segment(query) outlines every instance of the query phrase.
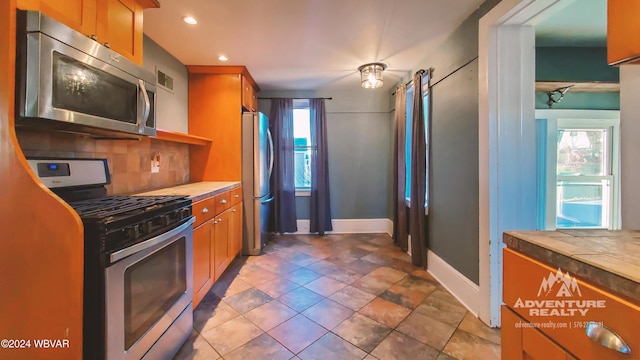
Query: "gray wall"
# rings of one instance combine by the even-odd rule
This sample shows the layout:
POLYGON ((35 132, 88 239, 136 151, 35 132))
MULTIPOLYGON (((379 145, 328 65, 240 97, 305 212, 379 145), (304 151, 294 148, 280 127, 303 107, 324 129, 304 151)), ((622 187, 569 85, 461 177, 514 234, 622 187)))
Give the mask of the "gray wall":
MULTIPOLYGON (((334 219, 359 219, 388 218, 388 195, 391 190, 390 176, 391 168, 391 150, 392 133, 390 133, 389 98, 387 92, 359 88, 348 91, 344 90, 288 91, 261 91, 258 97, 333 97, 326 101, 329 156, 330 190, 332 215, 334 219)), ((297 219, 309 219, 309 197, 297 197, 297 219)), ((259 110, 268 115, 270 110, 270 100, 259 100, 259 110)))
POLYGON ((432 98, 430 182, 430 204, 428 220, 428 246, 438 256, 475 283, 479 284, 479 253, 478 242, 479 232, 478 123, 478 22, 499 0, 488 0, 460 25, 434 52, 429 54, 420 64, 422 69, 433 68, 432 85, 432 98))
POLYGON ((143 63, 144 68, 157 75, 156 68, 173 78, 174 82, 173 92, 170 92, 165 89, 158 86, 157 91, 157 108, 156 115, 157 127, 164 130, 169 130, 188 133, 188 74, 185 65, 161 47, 151 39, 145 35, 143 45, 144 58, 143 63))
MULTIPOLYGON (((596 81, 619 82, 619 68, 607 65, 607 49, 603 47, 536 47, 536 81, 596 81)), ((576 92, 569 90, 561 101, 553 105, 553 109, 581 109, 604 110, 618 110, 620 106, 620 93, 596 93, 576 92)), ((548 109, 548 97, 545 92, 536 92, 536 109, 548 109)))

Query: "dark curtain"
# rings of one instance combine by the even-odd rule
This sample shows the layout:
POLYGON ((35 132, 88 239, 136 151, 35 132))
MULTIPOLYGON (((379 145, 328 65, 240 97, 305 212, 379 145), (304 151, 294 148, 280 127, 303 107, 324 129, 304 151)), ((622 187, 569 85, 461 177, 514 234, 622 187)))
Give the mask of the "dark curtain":
POLYGON ((312 173, 311 186, 310 232, 322 235, 327 231, 332 231, 329 188, 328 152, 327 139, 326 120, 325 99, 310 99, 311 142, 315 149, 311 155, 311 165, 312 173))
POLYGON ((393 234, 394 242, 404 251, 408 251, 407 216, 407 210, 405 196, 406 191, 405 187, 406 165, 405 161, 406 151, 406 85, 402 84, 396 91, 395 100, 395 120, 394 155, 394 169, 393 174, 395 174, 393 184, 394 188, 393 207, 393 234))
POLYGON ((414 89, 412 122, 411 159, 410 204, 409 215, 411 242, 411 247, 412 263, 417 266, 427 267, 427 251, 426 214, 425 204, 427 157, 426 138, 423 97, 423 71, 420 71, 415 74, 413 79, 414 89))
POLYGON ((272 99, 271 105, 270 124, 274 146, 274 166, 271 181, 271 188, 274 195, 273 208, 270 224, 270 231, 282 233, 289 232, 296 232, 297 228, 295 198, 295 186, 294 177, 295 173, 294 164, 294 141, 293 118, 293 99, 272 99))

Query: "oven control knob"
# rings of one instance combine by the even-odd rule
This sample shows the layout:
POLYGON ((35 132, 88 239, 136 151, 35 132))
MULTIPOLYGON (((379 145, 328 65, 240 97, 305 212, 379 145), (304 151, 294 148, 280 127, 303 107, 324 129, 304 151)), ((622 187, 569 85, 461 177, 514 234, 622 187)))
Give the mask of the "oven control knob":
POLYGON ((169 221, 169 216, 167 215, 161 215, 160 218, 161 225, 164 226, 168 225, 169 221))
POLYGON ((190 215, 190 210, 189 208, 186 208, 182 209, 182 216, 181 216, 184 220, 184 218, 188 218, 190 215))
POLYGON ((140 237, 140 229, 138 225, 134 225, 128 229, 128 236, 132 239, 136 239, 140 237))
POLYGON ((151 233, 153 229, 153 226, 152 221, 148 221, 143 224, 143 232, 147 234, 151 233))

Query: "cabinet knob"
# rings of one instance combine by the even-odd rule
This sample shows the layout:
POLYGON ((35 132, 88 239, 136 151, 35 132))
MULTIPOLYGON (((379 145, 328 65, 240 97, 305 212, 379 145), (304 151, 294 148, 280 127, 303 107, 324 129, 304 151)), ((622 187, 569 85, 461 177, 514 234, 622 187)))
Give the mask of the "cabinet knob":
POLYGON ((98 39, 97 35, 93 34, 89 36, 92 40, 97 41, 98 39))
POLYGON ((232 212, 235 213, 236 211, 236 209, 232 209, 232 212))
POLYGON ((209 209, 205 207, 205 208, 202 209, 202 213, 208 213, 209 211, 209 209))
POLYGON ((228 201, 227 200, 223 198, 221 201, 222 204, 226 204, 228 201))
POLYGON ((585 329, 587 337, 588 337, 593 341, 603 346, 618 352, 625 354, 630 354, 631 350, 630 348, 619 335, 614 332, 608 328, 600 322, 594 322, 592 321, 587 323, 587 325, 585 329))
POLYGON ((110 43, 109 42, 105 42, 104 45, 105 47, 110 48, 110 43))
POLYGON ((235 194, 234 196, 235 198, 239 198, 239 194, 235 194))

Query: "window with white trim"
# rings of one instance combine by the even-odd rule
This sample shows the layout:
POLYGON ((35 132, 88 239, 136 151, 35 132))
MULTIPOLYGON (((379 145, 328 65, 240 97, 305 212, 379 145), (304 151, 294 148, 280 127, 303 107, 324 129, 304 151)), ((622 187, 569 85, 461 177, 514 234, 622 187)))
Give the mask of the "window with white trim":
MULTIPOLYGON (((539 149, 544 155, 544 166, 540 167, 544 184, 541 188, 543 196, 542 229, 582 228, 619 229, 619 118, 594 118, 599 116, 614 117, 618 112, 597 112, 549 110, 550 116, 542 120, 546 141, 545 149, 539 149)), ((535 116, 539 118, 539 110, 535 116)))
POLYGON ((308 195, 311 188, 311 152, 316 150, 316 146, 311 145, 311 137, 310 116, 309 100, 305 99, 294 99, 293 119, 294 141, 294 157, 295 183, 296 195, 308 195))

